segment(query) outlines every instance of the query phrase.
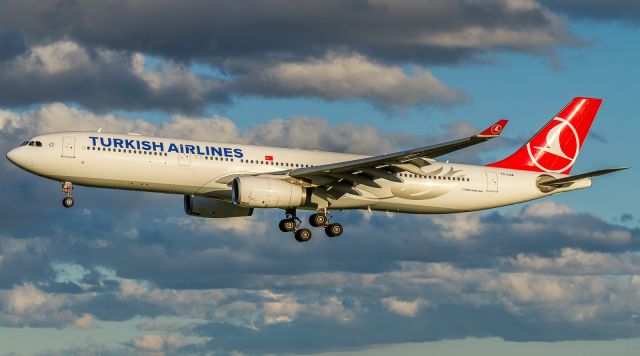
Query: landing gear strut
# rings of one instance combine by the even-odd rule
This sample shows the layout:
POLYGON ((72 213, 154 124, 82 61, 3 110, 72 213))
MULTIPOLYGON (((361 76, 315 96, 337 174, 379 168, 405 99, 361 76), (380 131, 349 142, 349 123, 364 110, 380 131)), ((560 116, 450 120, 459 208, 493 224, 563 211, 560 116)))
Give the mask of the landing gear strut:
POLYGON ((74 200, 72 196, 73 184, 70 182, 61 182, 61 187, 64 194, 65 192, 66 196, 62 201, 62 203, 65 208, 71 208, 74 204, 74 200))

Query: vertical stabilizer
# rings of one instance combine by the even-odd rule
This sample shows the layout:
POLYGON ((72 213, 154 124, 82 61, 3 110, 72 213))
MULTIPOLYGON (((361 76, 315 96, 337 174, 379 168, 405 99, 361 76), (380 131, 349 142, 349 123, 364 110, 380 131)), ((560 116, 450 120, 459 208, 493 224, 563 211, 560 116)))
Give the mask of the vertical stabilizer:
POLYGON ((494 167, 543 172, 569 174, 578 156, 584 141, 601 104, 602 99, 578 97, 573 99, 567 106, 550 121, 523 146, 512 155, 500 161, 487 165, 494 167))

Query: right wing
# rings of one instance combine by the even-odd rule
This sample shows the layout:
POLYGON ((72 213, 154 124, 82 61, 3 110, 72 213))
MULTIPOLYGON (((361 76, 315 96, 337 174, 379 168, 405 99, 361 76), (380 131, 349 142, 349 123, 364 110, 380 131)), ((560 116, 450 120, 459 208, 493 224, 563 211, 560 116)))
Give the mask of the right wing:
POLYGON ((346 193, 361 195, 359 191, 352 188, 360 183, 372 187, 380 187, 374 180, 383 179, 396 182, 403 182, 402 178, 396 174, 400 172, 407 172, 419 175, 425 175, 421 168, 430 164, 433 158, 484 142, 499 136, 508 121, 500 120, 478 134, 465 138, 444 143, 393 153, 353 160, 301 168, 273 173, 270 175, 288 175, 287 180, 293 183, 318 187, 323 187, 334 196, 339 196, 346 193))

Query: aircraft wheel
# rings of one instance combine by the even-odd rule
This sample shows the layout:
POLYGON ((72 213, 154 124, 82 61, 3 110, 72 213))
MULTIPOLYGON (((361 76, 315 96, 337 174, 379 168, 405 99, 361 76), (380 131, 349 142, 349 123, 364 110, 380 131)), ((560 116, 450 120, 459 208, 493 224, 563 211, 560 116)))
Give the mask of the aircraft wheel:
POLYGON ((74 199, 71 197, 65 197, 62 202, 63 206, 66 208, 71 208, 74 204, 74 199))
POLYGON ((297 230, 295 233, 295 239, 299 242, 305 242, 310 240, 312 236, 312 234, 310 230, 306 228, 304 228, 297 230))
POLYGON ((343 232, 343 228, 341 224, 337 223, 332 223, 334 224, 329 224, 325 229, 325 233, 330 237, 336 237, 340 236, 343 232))
POLYGON ((327 222, 327 217, 325 214, 319 213, 315 213, 310 216, 309 219, 310 224, 315 227, 324 226, 327 222))
POLYGON ((290 232, 295 230, 296 228, 297 227, 295 222, 294 219, 284 219, 280 221, 279 226, 280 230, 283 232, 290 232))

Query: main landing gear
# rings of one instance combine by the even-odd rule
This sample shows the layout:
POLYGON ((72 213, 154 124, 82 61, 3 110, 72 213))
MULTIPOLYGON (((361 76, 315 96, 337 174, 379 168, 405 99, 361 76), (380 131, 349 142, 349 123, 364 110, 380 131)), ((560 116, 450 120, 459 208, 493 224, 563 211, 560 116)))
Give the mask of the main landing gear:
POLYGON ((74 200, 72 196, 73 184, 70 182, 61 182, 61 187, 64 194, 65 192, 66 196, 62 201, 62 203, 65 208, 71 208, 74 204, 74 200))
MULTIPOLYGON (((295 239, 300 242, 305 242, 311 239, 312 234, 309 228, 299 228, 301 224, 301 220, 296 215, 296 209, 287 209, 285 213, 285 219, 281 220, 279 224, 279 227, 282 232, 294 232, 295 239)), ((341 224, 337 223, 329 223, 330 219, 330 216, 324 208, 323 210, 311 215, 309 219, 310 224, 315 227, 324 227, 326 235, 330 237, 335 237, 340 236, 343 232, 343 228, 341 224)))
POLYGON ((336 237, 340 236, 343 232, 343 228, 341 224, 337 223, 329 223, 330 219, 330 216, 325 208, 321 211, 313 214, 309 217, 309 221, 312 226, 317 227, 324 227, 326 235, 330 237, 336 237))
POLYGON ((311 231, 306 228, 297 229, 301 224, 301 219, 297 218, 295 209, 287 209, 285 212, 285 219, 281 220, 279 224, 279 227, 282 232, 294 232, 294 236, 297 241, 301 242, 305 242, 311 239, 312 235, 311 231))

